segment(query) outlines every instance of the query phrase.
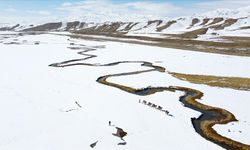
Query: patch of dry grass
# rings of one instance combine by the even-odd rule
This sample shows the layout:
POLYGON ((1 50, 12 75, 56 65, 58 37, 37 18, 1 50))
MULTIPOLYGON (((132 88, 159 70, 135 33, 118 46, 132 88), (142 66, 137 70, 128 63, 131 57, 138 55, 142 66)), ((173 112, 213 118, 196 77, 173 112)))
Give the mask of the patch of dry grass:
MULTIPOLYGON (((110 39, 100 37, 100 38, 95 37, 95 38, 91 37, 91 35, 99 35, 111 37, 115 38, 117 39, 113 39, 110 41, 117 41, 122 42, 139 44, 155 46, 162 47, 172 48, 184 50, 198 51, 203 52, 213 53, 224 54, 228 55, 245 56, 250 57, 250 44, 249 39, 244 38, 244 41, 240 38, 234 37, 222 37, 222 39, 229 40, 233 41, 231 42, 227 42, 205 41, 201 41, 190 38, 186 38, 178 37, 178 35, 167 35, 171 37, 167 38, 157 38, 153 37, 137 36, 130 36, 126 35, 116 32, 117 33, 103 32, 94 32, 90 29, 92 31, 79 31, 75 32, 76 34, 70 36, 73 38, 94 39, 104 40, 108 40, 110 39), (148 43, 138 41, 139 40, 148 41, 148 43), (128 39, 127 41, 123 39, 128 39), (82 36, 80 35, 84 35, 84 37, 82 36), (137 40, 137 41, 133 41, 133 40, 137 40), (119 40, 122 39, 124 40, 119 40)), ((201 35, 201 31, 197 31, 189 33, 188 32, 188 36, 195 36, 197 33, 201 35)))
POLYGON ((190 74, 174 73, 169 73, 173 76, 177 78, 182 80, 192 82, 190 83, 200 84, 204 84, 215 87, 229 88, 233 89, 240 90, 250 91, 250 78, 231 77, 229 77, 214 76, 206 75, 194 75, 190 74))
POLYGON ((186 38, 196 38, 199 36, 197 35, 202 35, 207 33, 208 29, 209 28, 202 28, 200 29, 199 29, 191 31, 178 35, 179 37, 186 38))

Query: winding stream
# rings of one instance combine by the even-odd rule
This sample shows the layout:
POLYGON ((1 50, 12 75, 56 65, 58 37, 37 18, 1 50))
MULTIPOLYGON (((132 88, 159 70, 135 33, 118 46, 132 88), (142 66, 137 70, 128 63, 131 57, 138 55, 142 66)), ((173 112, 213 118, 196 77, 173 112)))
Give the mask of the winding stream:
POLYGON ((223 136, 217 133, 213 128, 214 125, 219 124, 226 124, 232 122, 237 121, 234 115, 228 111, 224 109, 210 106, 198 102, 198 100, 202 98, 203 94, 202 92, 191 88, 185 87, 176 86, 162 87, 146 87, 141 89, 137 89, 123 85, 121 85, 116 83, 108 82, 107 79, 113 77, 125 76, 130 75, 140 74, 148 72, 156 71, 160 73, 167 71, 164 67, 155 65, 150 62, 140 61, 124 61, 114 62, 106 64, 98 64, 84 63, 80 62, 91 58, 98 57, 95 55, 85 54, 96 49, 86 49, 77 53, 85 56, 85 58, 79 59, 74 59, 48 65, 54 67, 66 67, 78 65, 98 67, 107 66, 113 66, 126 63, 138 63, 142 66, 148 67, 149 69, 131 72, 120 73, 118 74, 111 74, 102 76, 97 79, 98 83, 117 88, 126 92, 142 96, 146 96, 160 92, 169 91, 173 92, 178 91, 184 92, 184 95, 179 98, 179 101, 185 105, 183 106, 199 112, 202 114, 197 118, 191 118, 191 121, 196 132, 206 139, 226 149, 231 150, 250 150, 250 145, 247 145, 223 136))

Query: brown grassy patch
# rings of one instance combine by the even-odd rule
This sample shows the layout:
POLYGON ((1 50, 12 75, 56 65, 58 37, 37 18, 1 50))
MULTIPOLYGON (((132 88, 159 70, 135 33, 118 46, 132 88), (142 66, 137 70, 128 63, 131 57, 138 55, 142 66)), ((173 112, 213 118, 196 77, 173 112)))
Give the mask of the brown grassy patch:
POLYGON ((208 29, 209 28, 202 28, 200 29, 199 29, 188 32, 178 35, 179 36, 183 38, 197 38, 199 34, 200 35, 206 34, 206 33, 208 29))
POLYGON ((240 27, 240 30, 249 29, 250 29, 250 26, 243 26, 245 27, 240 27))
POLYGON ((231 77, 229 77, 214 76, 206 75, 194 75, 190 74, 174 73, 169 73, 173 76, 177 78, 182 80, 192 82, 190 83, 200 84, 204 84, 215 87, 229 88, 233 89, 240 90, 250 91, 250 78, 231 77))
MULTIPOLYGON (((167 35, 171 37, 161 38, 152 37, 138 36, 128 36, 118 32, 110 33, 112 32, 92 32, 96 29, 92 29, 88 28, 80 31, 74 32, 72 33, 78 33, 75 35, 71 35, 72 38, 77 38, 90 39, 97 40, 95 39, 104 40, 109 40, 106 38, 93 38, 87 35, 102 35, 110 37, 114 37, 117 39, 113 39, 110 41, 117 41, 122 42, 139 44, 155 46, 162 47, 172 48, 186 50, 198 51, 205 52, 223 54, 229 55, 244 56, 250 56, 250 43, 248 39, 244 38, 244 40, 234 37, 220 37, 227 40, 232 40, 232 42, 227 42, 205 41, 200 41, 189 38, 183 38, 177 35, 167 35), (137 41, 141 40, 148 41, 148 43, 137 41), (130 39, 128 41, 124 40, 119 40, 123 38, 123 39, 130 39), (151 43, 151 41, 155 42, 157 43, 151 43), (79 34, 83 34, 84 36, 79 35, 79 34), (138 40, 136 41, 132 41, 134 40, 138 40)), ((95 28, 97 27, 93 27, 91 28, 95 28)))

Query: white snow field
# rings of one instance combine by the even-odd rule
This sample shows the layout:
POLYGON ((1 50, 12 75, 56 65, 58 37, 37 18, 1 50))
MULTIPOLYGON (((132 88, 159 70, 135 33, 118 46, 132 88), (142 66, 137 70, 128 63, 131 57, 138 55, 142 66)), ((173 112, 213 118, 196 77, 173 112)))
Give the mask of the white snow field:
MULTIPOLYGON (((196 52, 123 43, 102 41, 90 41, 78 39, 70 39, 66 36, 60 35, 43 34, 39 35, 28 35, 10 38, 0 38, 0 116, 1 120, 0 129, 0 150, 83 150, 92 149, 89 144, 99 141, 93 149, 100 150, 164 150, 168 149, 175 150, 191 149, 196 150, 219 150, 223 148, 201 137, 194 129, 191 122, 191 117, 198 117, 200 113, 184 107, 178 97, 184 94, 180 92, 163 92, 144 97, 131 94, 118 89, 100 84, 95 81, 98 77, 110 74, 121 73, 149 69, 134 63, 103 67, 75 66, 61 68, 49 67, 48 65, 72 59, 84 58, 85 57, 76 53, 80 50, 72 50, 67 47, 83 44, 88 47, 100 45, 105 45, 105 48, 99 48, 95 51, 87 52, 98 57, 82 61, 86 63, 96 63, 101 64, 119 61, 147 61, 165 67, 168 71, 194 74, 227 76, 246 77, 250 76, 249 66, 250 58, 196 52), (162 106, 170 112, 174 117, 169 116, 162 112, 139 103, 139 99, 146 100, 162 106), (126 145, 116 145, 123 141, 111 134, 117 132, 114 126, 118 126, 128 133, 124 138, 126 145), (5 44, 12 41, 20 42, 24 44, 5 44), (40 45, 34 45, 36 41, 40 41, 40 45), (109 127, 109 121, 114 125, 109 127), (69 44, 74 41, 75 45, 69 44), (81 107, 77 106, 76 101, 81 107)), ((167 73, 150 72, 141 74, 109 78, 108 81, 137 88, 151 86, 183 86, 199 90, 205 93, 201 103, 226 109, 235 115, 239 121, 225 125, 216 125, 215 128, 220 134, 246 144, 250 144, 250 112, 249 107, 250 92, 199 85, 186 82, 174 78, 167 73)))

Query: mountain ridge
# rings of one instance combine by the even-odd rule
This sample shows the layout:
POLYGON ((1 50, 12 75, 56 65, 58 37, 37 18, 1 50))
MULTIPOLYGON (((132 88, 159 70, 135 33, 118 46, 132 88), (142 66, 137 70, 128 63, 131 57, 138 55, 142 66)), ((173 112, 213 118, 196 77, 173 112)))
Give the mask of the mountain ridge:
POLYGON ((162 37, 171 35, 178 35, 183 38, 196 38, 203 39, 208 37, 227 36, 238 36, 249 37, 250 33, 250 6, 235 10, 223 9, 219 9, 209 12, 198 15, 194 15, 185 17, 169 18, 144 21, 143 22, 139 21, 137 22, 119 21, 111 22, 113 21, 108 21, 100 23, 90 22, 83 22, 78 20, 74 21, 66 22, 50 22, 43 24, 32 24, 28 25, 16 24, 0 24, 0 31, 19 31, 23 32, 32 31, 67 31, 76 33, 87 34, 102 34, 106 35, 111 33, 114 34, 123 34, 137 36, 147 36, 162 37))

